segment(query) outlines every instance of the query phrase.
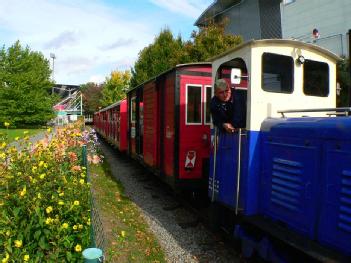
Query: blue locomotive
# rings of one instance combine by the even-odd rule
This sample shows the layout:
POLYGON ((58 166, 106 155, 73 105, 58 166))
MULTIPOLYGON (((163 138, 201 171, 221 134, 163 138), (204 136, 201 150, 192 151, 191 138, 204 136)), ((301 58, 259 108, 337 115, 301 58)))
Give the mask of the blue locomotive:
POLYGON ((231 233, 241 240, 244 255, 249 256, 256 252, 266 260, 277 262, 297 262, 286 251, 296 251, 296 256, 302 251, 305 256, 322 261, 351 262, 351 119, 349 115, 351 108, 336 108, 336 63, 340 58, 326 50, 314 45, 291 40, 259 40, 248 42, 214 58, 212 62, 212 79, 224 78, 230 82, 234 92, 235 126, 239 129, 233 134, 220 133, 213 126, 211 157, 208 194, 214 206, 220 224, 229 225, 231 233))

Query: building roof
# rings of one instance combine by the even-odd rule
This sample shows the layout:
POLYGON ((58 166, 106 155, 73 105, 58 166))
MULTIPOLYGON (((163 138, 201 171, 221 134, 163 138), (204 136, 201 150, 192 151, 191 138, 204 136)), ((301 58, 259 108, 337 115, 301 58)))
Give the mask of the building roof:
POLYGON ((226 10, 236 5, 240 5, 243 0, 217 0, 209 6, 200 16, 195 22, 194 25, 197 26, 203 26, 209 24, 207 23, 213 19, 213 18, 222 13, 226 10))

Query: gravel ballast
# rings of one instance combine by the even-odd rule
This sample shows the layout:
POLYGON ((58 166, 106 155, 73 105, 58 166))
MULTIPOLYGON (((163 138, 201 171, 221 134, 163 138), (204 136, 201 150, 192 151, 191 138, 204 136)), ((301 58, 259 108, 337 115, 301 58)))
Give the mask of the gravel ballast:
POLYGON ((122 183, 125 189, 125 194, 138 206, 150 229, 154 233, 165 253, 168 262, 241 262, 234 249, 227 244, 223 243, 217 236, 205 228, 201 222, 192 227, 181 228, 182 223, 188 223, 196 220, 196 215, 189 210, 181 206, 175 209, 171 209, 172 206, 177 207, 177 201, 166 187, 161 183, 154 179, 146 169, 134 161, 129 159, 124 155, 119 153, 104 142, 101 142, 101 148, 105 156, 105 160, 110 164, 113 176, 122 183))

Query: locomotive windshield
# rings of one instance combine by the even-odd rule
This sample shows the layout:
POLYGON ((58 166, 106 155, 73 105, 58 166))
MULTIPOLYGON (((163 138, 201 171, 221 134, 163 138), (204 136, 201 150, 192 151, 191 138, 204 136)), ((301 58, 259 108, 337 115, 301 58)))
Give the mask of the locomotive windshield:
POLYGON ((293 75, 294 65, 293 58, 289 56, 280 55, 271 53, 263 53, 262 58, 262 89, 266 91, 272 92, 283 93, 293 93, 293 75))
POLYGON ((304 73, 303 82, 304 80, 303 90, 306 95, 316 96, 327 97, 329 93, 329 67, 327 63, 310 60, 306 59, 303 66, 304 66, 303 75, 304 73))

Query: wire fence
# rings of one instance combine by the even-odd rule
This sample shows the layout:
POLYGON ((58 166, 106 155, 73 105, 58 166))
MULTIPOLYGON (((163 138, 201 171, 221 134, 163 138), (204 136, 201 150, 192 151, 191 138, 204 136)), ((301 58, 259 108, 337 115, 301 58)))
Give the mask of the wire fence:
MULTIPOLYGON (((98 207, 96 204, 93 191, 91 190, 90 189, 91 193, 90 204, 91 212, 90 243, 91 247, 95 247, 99 248, 103 251, 105 251, 106 247, 106 241, 105 234, 102 222, 100 216, 98 207)), ((87 179, 90 184, 91 182, 91 177, 89 169, 89 167, 87 159, 87 146, 83 144, 82 149, 82 164, 85 168, 86 166, 87 175, 87 179)))

